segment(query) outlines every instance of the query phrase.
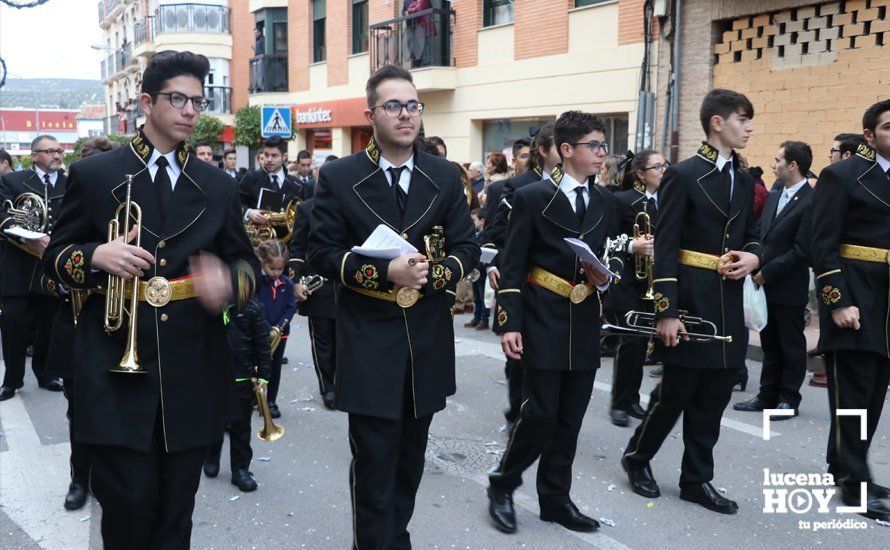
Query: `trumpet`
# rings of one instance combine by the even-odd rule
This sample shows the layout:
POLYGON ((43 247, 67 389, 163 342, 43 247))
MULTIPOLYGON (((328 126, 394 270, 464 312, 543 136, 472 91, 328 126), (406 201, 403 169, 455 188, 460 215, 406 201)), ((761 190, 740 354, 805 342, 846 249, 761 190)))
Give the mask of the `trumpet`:
MULTIPOLYGON (((629 238, 626 234, 622 234, 613 239, 609 237, 605 239, 602 262, 608 268, 610 264, 610 256, 612 256, 616 253, 619 253, 626 250, 629 238)), ((620 281, 620 271, 616 275, 615 282, 620 281)))
MULTIPOLYGON (((659 336, 655 327, 654 313, 631 310, 625 316, 625 325, 617 325, 606 323, 601 326, 602 333, 623 336, 635 336, 649 338, 659 336)), ((681 313, 678 319, 685 325, 687 332, 677 333, 682 337, 686 337, 692 342, 707 342, 718 341, 732 344, 732 336, 717 335, 717 326, 711 321, 681 313), (688 332, 692 327, 700 331, 702 327, 710 332, 707 333, 688 332)))
POLYGON ((272 420, 266 394, 264 387, 260 384, 256 378, 253 378, 252 381, 254 388, 260 413, 264 420, 264 425, 257 433, 258 437, 265 441, 274 441, 280 438, 284 433, 284 427, 275 424, 272 420))
MULTIPOLYGON (((641 253, 635 253, 635 278, 638 280, 645 280, 647 283, 642 298, 649 301, 654 300, 653 283, 653 271, 654 257, 650 255, 641 253)), ((644 211, 638 213, 635 217, 633 228, 633 238, 635 241, 645 236, 651 235, 651 217, 644 211)))
POLYGON ((269 337, 270 350, 273 355, 280 344, 282 337, 282 330, 278 326, 274 326, 271 330, 269 337))
POLYGON ((327 279, 326 279, 320 275, 314 274, 316 275, 308 275, 300 277, 298 283, 306 288, 308 294, 310 295, 323 286, 327 279))
POLYGON ((479 280, 481 276, 481 272, 478 268, 475 268, 463 278, 469 282, 474 283, 479 280))
MULTIPOLYGON (((138 363, 137 340, 136 336, 140 286, 138 277, 135 277, 129 286, 123 277, 108 274, 105 306, 104 327, 107 334, 116 331, 123 326, 123 316, 129 313, 125 351, 117 368, 111 368, 109 372, 145 374, 145 369, 138 363), (128 299, 130 304, 128 311, 127 306, 128 299)), ((126 201, 118 206, 112 219, 107 224, 107 242, 112 242, 120 238, 126 240, 132 226, 136 228, 135 247, 141 247, 142 212, 140 206, 131 200, 133 175, 126 174, 126 201)))

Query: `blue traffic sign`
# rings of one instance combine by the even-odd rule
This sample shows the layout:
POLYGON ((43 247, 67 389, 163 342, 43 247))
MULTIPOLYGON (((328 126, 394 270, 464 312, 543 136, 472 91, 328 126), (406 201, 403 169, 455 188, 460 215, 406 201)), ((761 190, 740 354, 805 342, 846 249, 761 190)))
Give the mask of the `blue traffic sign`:
POLYGON ((261 137, 266 138, 277 136, 285 138, 290 138, 292 134, 291 125, 291 115, 289 107, 279 106, 261 106, 261 137))

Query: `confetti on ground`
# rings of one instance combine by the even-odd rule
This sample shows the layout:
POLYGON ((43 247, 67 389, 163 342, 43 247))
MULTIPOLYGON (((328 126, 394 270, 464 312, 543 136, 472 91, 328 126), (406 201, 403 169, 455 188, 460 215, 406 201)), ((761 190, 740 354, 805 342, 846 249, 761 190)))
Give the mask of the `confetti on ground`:
POLYGON ((718 487, 718 492, 722 493, 726 493, 727 491, 728 490, 724 487, 718 487))
POLYGON ((290 403, 293 404, 299 403, 301 401, 298 399, 293 399, 295 400, 291 400, 290 403))
POLYGON ((239 499, 240 497, 240 495, 237 495, 230 497, 229 501, 233 502, 239 499))
POLYGON ((315 410, 315 408, 313 407, 304 407, 300 409, 303 411, 311 412, 315 410))
POLYGON ((646 506, 649 508, 653 508, 654 506, 654 502, 648 502, 646 506))
POLYGON ((616 487, 614 484, 609 484, 607 488, 608 491, 614 491, 616 487))
POLYGON ((878 519, 876 520, 875 520, 878 524, 883 526, 890 527, 890 522, 884 521, 878 519))
POLYGON ((486 447, 495 446, 499 445, 499 443, 495 441, 491 441, 484 444, 486 447))
POLYGON ((262 457, 257 458, 258 461, 267 462, 271 460, 271 457, 266 456, 262 456, 262 457))
POLYGON ((599 517, 600 524, 601 523, 610 527, 614 527, 617 525, 616 524, 613 520, 609 518, 601 517, 600 519, 599 517))
POLYGON ((91 514, 86 514, 79 519, 80 522, 85 522, 90 520, 91 518, 91 514))

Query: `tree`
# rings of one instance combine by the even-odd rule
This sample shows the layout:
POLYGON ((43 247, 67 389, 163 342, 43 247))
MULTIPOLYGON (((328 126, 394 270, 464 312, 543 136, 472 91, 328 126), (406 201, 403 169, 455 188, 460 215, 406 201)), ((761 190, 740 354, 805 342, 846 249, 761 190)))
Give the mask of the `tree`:
POLYGON ((219 136, 225 128, 225 123, 221 120, 211 115, 201 115, 191 135, 186 142, 193 147, 196 143, 205 142, 212 144, 219 141, 219 136))
POLYGON ((234 144, 250 147, 256 147, 261 143, 260 120, 261 118, 259 106, 249 106, 238 110, 235 114, 233 130, 234 132, 234 144))

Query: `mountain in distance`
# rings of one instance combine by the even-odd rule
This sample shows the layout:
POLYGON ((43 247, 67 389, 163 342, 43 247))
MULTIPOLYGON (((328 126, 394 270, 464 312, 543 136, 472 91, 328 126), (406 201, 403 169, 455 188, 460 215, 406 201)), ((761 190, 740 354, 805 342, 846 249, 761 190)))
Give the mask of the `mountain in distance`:
POLYGON ((9 78, 0 90, 0 108, 5 109, 19 108, 30 109, 38 108, 53 109, 67 109, 78 110, 83 103, 104 104, 104 86, 100 80, 58 78, 45 78, 23 79, 9 78))

